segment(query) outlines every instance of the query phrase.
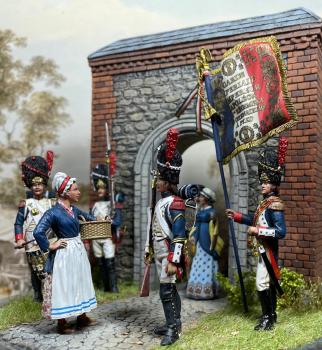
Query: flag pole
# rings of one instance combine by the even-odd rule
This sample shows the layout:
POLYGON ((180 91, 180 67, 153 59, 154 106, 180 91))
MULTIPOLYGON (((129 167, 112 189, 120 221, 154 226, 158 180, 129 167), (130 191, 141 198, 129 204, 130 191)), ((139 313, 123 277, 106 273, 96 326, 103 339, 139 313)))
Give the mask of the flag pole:
MULTIPOLYGON (((208 104, 210 105, 205 107, 208 111, 208 115, 210 119, 212 125, 213 133, 213 138, 215 146, 216 156, 221 178, 224 195, 225 203, 227 209, 231 208, 227 188, 223 167, 223 158, 222 154, 221 143, 218 126, 218 115, 214 108, 214 104, 213 91, 211 84, 209 62, 211 55, 209 51, 202 48, 196 62, 197 69, 199 76, 199 81, 201 85, 204 81, 208 104)), ((228 219, 229 225, 229 229, 233 247, 241 291, 244 310, 245 314, 248 312, 248 308, 245 289, 242 275, 239 256, 235 233, 233 221, 232 219, 228 219)))

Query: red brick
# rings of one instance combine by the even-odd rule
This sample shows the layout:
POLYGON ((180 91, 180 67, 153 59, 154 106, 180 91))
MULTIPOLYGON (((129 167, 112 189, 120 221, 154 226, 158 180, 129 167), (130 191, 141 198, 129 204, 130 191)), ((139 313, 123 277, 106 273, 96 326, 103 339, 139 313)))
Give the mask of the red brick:
POLYGON ((294 267, 297 268, 302 268, 303 266, 303 261, 299 261, 295 260, 292 262, 294 267))
POLYGON ((310 81, 305 78, 308 76, 304 76, 304 78, 305 82, 300 83, 296 84, 298 85, 298 89, 309 89, 310 87, 310 83, 307 81, 310 81))
POLYGON ((310 245, 308 241, 301 241, 297 243, 299 244, 298 245, 299 247, 308 248, 310 245))
POLYGON ((314 262, 304 261, 304 268, 313 269, 315 267, 315 263, 314 262))
POLYGON ((296 247, 297 246, 297 242, 292 240, 287 240, 286 242, 286 246, 291 247, 296 247))
POLYGON ((291 251, 292 253, 301 254, 303 253, 303 248, 299 247, 295 247, 291 248, 291 251))
POLYGON ((317 80, 317 74, 309 74, 304 76, 304 81, 309 82, 307 81, 312 81, 317 80))

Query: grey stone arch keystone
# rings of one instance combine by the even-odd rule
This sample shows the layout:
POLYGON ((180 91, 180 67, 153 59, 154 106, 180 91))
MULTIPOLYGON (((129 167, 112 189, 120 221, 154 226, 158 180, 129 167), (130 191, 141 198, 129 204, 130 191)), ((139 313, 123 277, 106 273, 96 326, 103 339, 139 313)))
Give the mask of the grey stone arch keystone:
MULTIPOLYGON (((134 281, 141 281, 143 276, 144 268, 143 256, 147 233, 147 223, 148 219, 147 210, 149 206, 151 182, 150 172, 152 153, 152 146, 156 147, 164 141, 168 129, 175 126, 179 131, 180 135, 195 133, 195 116, 191 115, 187 115, 179 119, 175 118, 167 120, 160 125, 145 139, 138 152, 134 167, 135 176, 134 181, 134 281)), ((244 154, 240 153, 230 161, 229 167, 231 180, 230 202, 233 209, 247 214, 248 208, 248 168, 244 154)), ((247 235, 244 225, 235 225, 235 232, 238 245, 241 267, 247 269, 247 235)), ((229 256, 229 274, 231 277, 236 270, 236 265, 233 253, 232 245, 230 239, 229 256)), ((212 128, 210 123, 202 121, 202 127, 204 136, 209 139, 212 139, 212 128)))

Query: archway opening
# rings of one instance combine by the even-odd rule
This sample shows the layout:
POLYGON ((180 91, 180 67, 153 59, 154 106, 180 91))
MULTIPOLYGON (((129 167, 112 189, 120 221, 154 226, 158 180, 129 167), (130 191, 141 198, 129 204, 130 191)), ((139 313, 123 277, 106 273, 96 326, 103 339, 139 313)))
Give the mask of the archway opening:
MULTIPOLYGON (((166 134, 169 128, 176 127, 179 131, 180 135, 178 147, 182 154, 191 146, 196 143, 206 140, 212 140, 212 131, 211 124, 202 120, 203 136, 196 134, 195 129, 195 117, 187 115, 179 120, 175 118, 168 120, 157 127, 145 140, 141 146, 137 155, 134 168, 135 175, 134 184, 134 204, 133 209, 134 243, 134 280, 141 281, 143 276, 144 266, 143 255, 147 234, 147 224, 148 220, 147 209, 150 203, 150 172, 152 160, 151 158, 152 151, 165 140, 166 134)), ((231 184, 230 199, 231 208, 244 212, 248 212, 248 170, 246 161, 242 152, 229 163, 229 175, 226 182, 231 184)), ((238 245, 241 267, 247 268, 247 235, 243 225, 235 225, 235 231, 238 245)), ((232 276, 236 270, 236 264, 232 250, 226 243, 229 250, 229 275, 232 276)), ((209 152, 214 152, 214 145, 209 143, 209 152)))

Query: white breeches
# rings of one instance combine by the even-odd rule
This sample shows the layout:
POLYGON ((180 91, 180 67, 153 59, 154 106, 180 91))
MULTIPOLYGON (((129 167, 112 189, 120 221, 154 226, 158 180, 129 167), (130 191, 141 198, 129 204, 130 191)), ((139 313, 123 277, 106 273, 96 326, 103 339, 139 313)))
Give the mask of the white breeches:
POLYGON ((257 269, 256 276, 256 287, 257 291, 262 291, 269 288, 270 286, 270 278, 267 269, 263 260, 261 256, 259 256, 258 259, 257 269))
POLYGON ((175 283, 176 281, 176 275, 174 275, 168 276, 166 270, 168 263, 167 257, 169 253, 168 244, 167 246, 166 239, 165 239, 157 241, 155 238, 153 241, 154 254, 157 271, 160 283, 175 283))
POLYGON ((94 255, 96 258, 100 258, 104 257, 106 259, 114 258, 115 256, 115 245, 112 240, 113 239, 108 238, 106 239, 92 240, 92 246, 94 255))

